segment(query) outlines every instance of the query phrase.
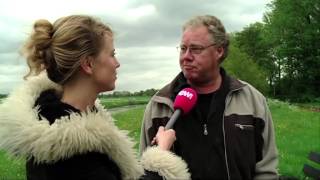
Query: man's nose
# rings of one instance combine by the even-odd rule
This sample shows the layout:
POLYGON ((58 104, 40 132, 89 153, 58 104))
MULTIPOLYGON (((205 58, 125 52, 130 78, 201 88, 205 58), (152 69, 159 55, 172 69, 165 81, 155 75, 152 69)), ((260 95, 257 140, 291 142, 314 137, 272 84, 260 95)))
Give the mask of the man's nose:
POLYGON ((184 53, 180 56, 182 56, 182 59, 189 60, 193 59, 193 56, 189 48, 188 48, 185 53, 184 53))

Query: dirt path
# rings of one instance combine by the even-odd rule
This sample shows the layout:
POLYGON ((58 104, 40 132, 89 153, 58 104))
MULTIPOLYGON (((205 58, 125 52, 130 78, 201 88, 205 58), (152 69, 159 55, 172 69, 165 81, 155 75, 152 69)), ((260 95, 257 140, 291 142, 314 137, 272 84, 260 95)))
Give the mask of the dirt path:
POLYGON ((108 111, 112 114, 114 114, 127 111, 131 109, 142 107, 144 107, 147 105, 128 105, 130 106, 125 106, 114 108, 108 109, 108 111))
POLYGON ((302 109, 314 112, 320 112, 320 108, 316 107, 299 107, 302 109))

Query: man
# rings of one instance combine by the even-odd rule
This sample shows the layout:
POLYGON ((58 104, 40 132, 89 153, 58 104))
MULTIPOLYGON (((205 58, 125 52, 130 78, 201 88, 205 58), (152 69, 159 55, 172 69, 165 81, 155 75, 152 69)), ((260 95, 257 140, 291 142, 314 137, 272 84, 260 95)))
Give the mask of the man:
POLYGON ((184 25, 180 48, 180 65, 182 72, 169 84, 152 97, 146 108, 142 127, 140 145, 140 152, 144 151, 146 147, 150 146, 159 126, 164 126, 173 114, 173 101, 178 92, 185 87, 193 87, 198 94, 198 101, 192 111, 178 119, 174 126, 177 139, 174 144, 173 151, 184 159, 188 164, 192 179, 241 179, 245 180, 254 179, 278 179, 277 170, 277 152, 271 115, 264 96, 248 83, 229 77, 220 65, 227 55, 229 42, 225 29, 220 20, 213 16, 207 15, 196 17, 190 20, 184 25))

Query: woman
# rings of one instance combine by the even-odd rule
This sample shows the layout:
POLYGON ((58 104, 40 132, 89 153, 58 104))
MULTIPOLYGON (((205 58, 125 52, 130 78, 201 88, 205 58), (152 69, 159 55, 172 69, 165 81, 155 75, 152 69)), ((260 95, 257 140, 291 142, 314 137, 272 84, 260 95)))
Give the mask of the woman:
POLYGON ((136 154, 133 148, 134 143, 127 137, 127 133, 118 129, 114 124, 112 117, 97 100, 97 95, 102 92, 109 91, 115 89, 116 70, 120 65, 115 56, 115 51, 113 43, 113 34, 111 28, 92 17, 79 15, 74 15, 58 19, 53 25, 46 20, 37 20, 34 25, 34 31, 24 47, 23 53, 26 57, 30 71, 26 76, 26 81, 22 86, 14 91, 0 106, 0 148, 15 155, 27 157, 26 170, 28 179, 121 179, 155 178, 159 175, 169 179, 178 178, 183 179, 190 178, 186 165, 183 160, 168 151, 176 138, 173 130, 165 131, 161 127, 155 139, 158 145, 146 150, 142 156, 141 164, 136 158, 136 154))

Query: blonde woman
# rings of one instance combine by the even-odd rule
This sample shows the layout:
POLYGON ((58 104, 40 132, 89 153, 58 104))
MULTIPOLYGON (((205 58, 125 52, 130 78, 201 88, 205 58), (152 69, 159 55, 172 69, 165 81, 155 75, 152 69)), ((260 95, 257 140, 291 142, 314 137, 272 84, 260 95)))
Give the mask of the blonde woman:
POLYGON ((158 132, 156 140, 158 145, 147 149, 142 156, 141 162, 137 160, 133 147, 134 143, 128 138, 126 132, 120 130, 116 127, 112 118, 96 98, 99 93, 114 90, 117 77, 117 69, 120 65, 115 56, 115 49, 113 43, 113 33, 110 27, 92 17, 80 15, 74 15, 61 18, 52 24, 46 20, 39 20, 35 22, 33 32, 24 47, 23 52, 27 60, 30 71, 25 77, 26 81, 18 88, 13 91, 10 95, 0 106, 0 148, 10 153, 27 159, 26 167, 27 179, 32 180, 67 179, 128 179, 151 178, 186 179, 190 178, 186 165, 183 160, 168 151, 175 140, 175 134, 174 130, 164 131, 162 126, 158 132))

